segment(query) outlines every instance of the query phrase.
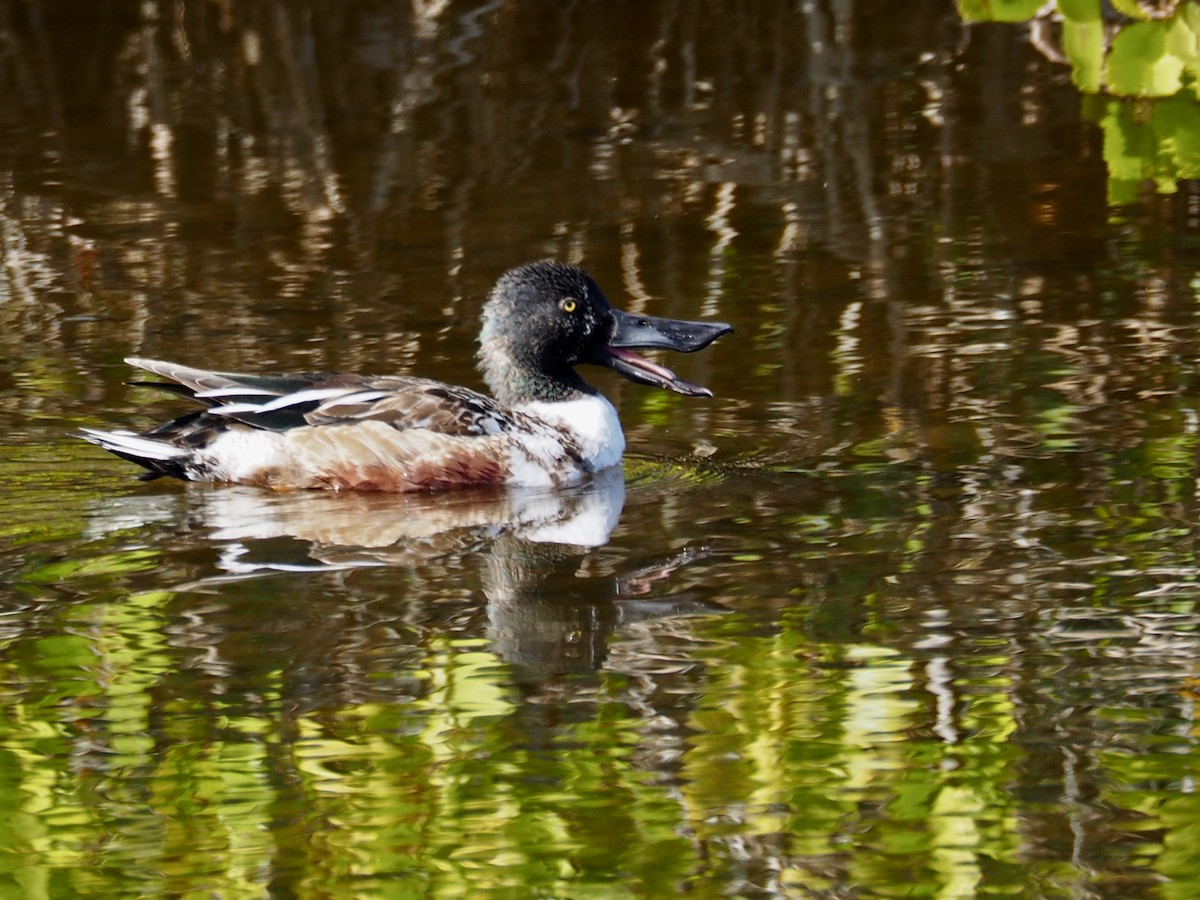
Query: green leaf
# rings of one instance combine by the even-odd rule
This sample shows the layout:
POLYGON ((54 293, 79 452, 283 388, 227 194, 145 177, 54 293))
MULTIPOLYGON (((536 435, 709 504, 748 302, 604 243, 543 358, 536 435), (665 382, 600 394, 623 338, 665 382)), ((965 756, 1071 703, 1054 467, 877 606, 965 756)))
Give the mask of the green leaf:
POLYGON ((1079 89, 1087 93, 1097 93, 1101 90, 1104 62, 1104 27, 1102 21, 1097 20, 1083 22, 1065 21, 1063 27, 1063 49, 1072 66, 1072 80, 1079 89))
POLYGON ((1124 15, 1136 19, 1148 19, 1148 13, 1137 0, 1111 0, 1113 8, 1124 15))
POLYGON ((1119 204, 1134 201, 1141 184, 1152 179, 1161 193, 1174 193, 1178 179, 1200 178, 1200 108, 1187 93, 1146 105, 1110 100, 1101 124, 1104 134, 1104 155, 1110 176, 1109 197, 1111 203, 1119 204))
POLYGON ((1123 29, 1114 37, 1106 74, 1108 87, 1113 93, 1128 96, 1169 96, 1179 91, 1182 85, 1183 60, 1167 51, 1167 40, 1174 23, 1154 22, 1137 22, 1123 29))
POLYGON ((1166 51, 1181 60, 1185 67, 1195 72, 1200 71, 1200 38, 1197 33, 1197 22, 1187 20, 1182 16, 1178 16, 1167 22, 1166 51))
POLYGON ((1101 7, 1100 0, 1059 0, 1058 7, 1065 19, 1074 23, 1101 23, 1101 7))
POLYGON ((959 0, 960 15, 966 20, 977 21, 1016 22, 1030 20, 1044 4, 1041 0, 959 0))

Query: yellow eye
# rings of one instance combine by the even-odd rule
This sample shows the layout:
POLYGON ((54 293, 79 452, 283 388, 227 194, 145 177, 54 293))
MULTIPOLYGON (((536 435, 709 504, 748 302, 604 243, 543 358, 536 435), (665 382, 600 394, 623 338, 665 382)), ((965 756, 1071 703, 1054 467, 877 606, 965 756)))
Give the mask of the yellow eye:
POLYGON ((573 313, 577 307, 577 301, 571 298, 564 298, 560 300, 560 308, 567 313, 573 313))

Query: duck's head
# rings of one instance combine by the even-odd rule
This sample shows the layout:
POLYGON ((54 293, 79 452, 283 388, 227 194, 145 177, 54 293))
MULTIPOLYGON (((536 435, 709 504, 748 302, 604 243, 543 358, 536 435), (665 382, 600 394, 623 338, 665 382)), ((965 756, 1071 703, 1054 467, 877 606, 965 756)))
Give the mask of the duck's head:
POLYGON ((579 364, 603 365, 638 383, 661 387, 689 396, 713 396, 708 389, 680 379, 673 372, 634 353, 630 348, 668 349, 683 352, 697 351, 733 329, 725 323, 691 321, 633 315, 612 308, 594 280, 579 267, 553 261, 541 261, 514 268, 500 277, 484 307, 478 356, 481 370, 494 396, 507 406, 534 401, 568 400, 596 392, 573 370, 579 364))

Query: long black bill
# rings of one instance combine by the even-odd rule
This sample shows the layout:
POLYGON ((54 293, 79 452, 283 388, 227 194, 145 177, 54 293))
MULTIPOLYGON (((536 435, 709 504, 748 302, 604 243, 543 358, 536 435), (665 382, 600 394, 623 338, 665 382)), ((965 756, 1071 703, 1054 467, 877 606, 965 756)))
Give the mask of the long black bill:
POLYGON ((694 352, 704 348, 721 336, 732 331, 732 326, 725 323, 679 320, 657 317, 632 315, 614 309, 615 326, 613 334, 597 362, 613 369, 632 381, 668 389, 687 396, 714 396, 709 389, 680 379, 670 370, 654 363, 626 348, 667 349, 682 352, 694 352))

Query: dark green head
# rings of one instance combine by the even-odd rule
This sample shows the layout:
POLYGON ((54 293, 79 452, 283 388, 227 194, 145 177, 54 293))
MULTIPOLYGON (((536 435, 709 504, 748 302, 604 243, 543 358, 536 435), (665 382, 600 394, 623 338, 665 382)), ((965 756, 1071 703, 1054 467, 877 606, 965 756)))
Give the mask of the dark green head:
POLYGON ((513 268, 499 279, 484 307, 478 356, 481 370, 495 397, 507 406, 534 401, 569 400, 596 392, 573 370, 576 365, 587 363, 606 366, 637 382, 663 387, 687 395, 713 396, 708 390, 681 380, 671 372, 625 349, 632 347, 670 349, 685 352, 697 351, 732 329, 729 325, 630 315, 612 308, 594 280, 579 267, 553 261, 541 261, 513 268))

